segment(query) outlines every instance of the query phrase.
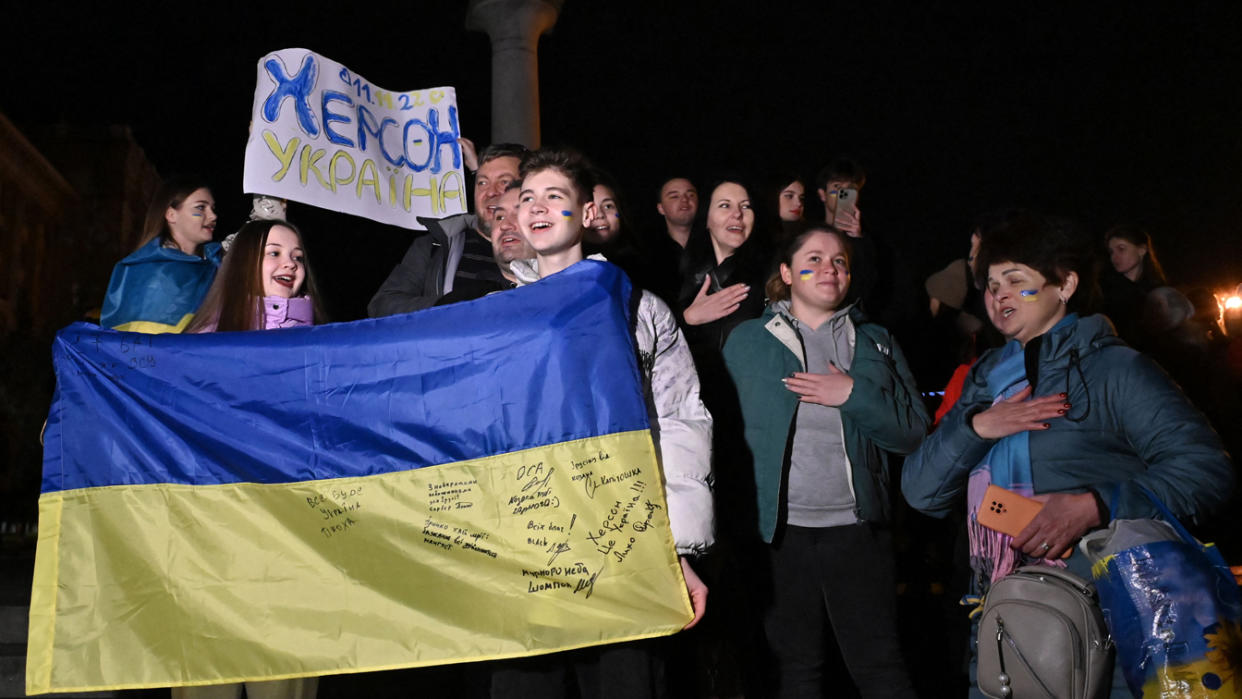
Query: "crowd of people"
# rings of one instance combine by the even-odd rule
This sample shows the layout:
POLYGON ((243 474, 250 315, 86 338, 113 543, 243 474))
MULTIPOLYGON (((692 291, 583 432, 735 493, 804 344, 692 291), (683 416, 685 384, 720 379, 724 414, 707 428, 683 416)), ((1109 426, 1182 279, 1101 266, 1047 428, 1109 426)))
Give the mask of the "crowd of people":
MULTIPOLYGON (((686 176, 668 177, 648 203, 662 217, 658 230, 642 232, 632 226, 633 204, 613 178, 573 151, 494 144, 477 153, 463 141, 473 180, 473 212, 419 222, 425 226, 366 307, 371 317, 413 312, 529 285, 591 257, 616 264, 633 280, 636 346, 667 484, 670 518, 698 628, 667 642, 636 642, 490 664, 480 694, 493 697, 822 696, 853 687, 863 697, 913 697, 920 688, 901 649, 896 540, 919 539, 917 512, 954 522, 936 555, 967 573, 954 595, 979 594, 1021 565, 1041 562, 1092 577, 1076 541, 1114 519, 1155 516, 1145 492, 1152 491, 1180 518, 1215 536, 1236 475, 1221 435, 1238 416, 1239 343, 1223 324, 1215 295, 1168 283, 1148 233, 1128 225, 1092 237, 1067 220, 1024 209, 983 214, 969 233, 967 254, 926 279, 924 306, 895 249, 866 228, 859 203, 867 173, 854 159, 836 158, 811 180, 790 172, 759 188, 740 174, 724 174, 702 190, 686 176), (974 519, 990 483, 1040 500, 1044 509, 1015 537, 991 531, 974 519), (926 398, 942 386, 920 385, 905 352, 913 350, 931 381, 948 380, 940 401, 926 398), (808 220, 807 198, 822 203, 822 220, 808 220), (966 543, 955 558, 953 533, 966 543)), ((151 205, 142 246, 116 266, 100 320, 107 327, 150 332, 268 330, 325 322, 305 245, 280 202, 257 195, 251 217, 221 251, 211 190, 197 179, 170 180, 151 205)), ((314 679, 248 686, 250 696, 313 697, 314 679)), ((181 696, 238 696, 238 687, 177 689, 181 696)), ((959 639, 943 629, 927 630, 965 648, 970 627, 959 639)), ((1127 696, 1125 682, 1114 680, 1113 696, 1127 696)))

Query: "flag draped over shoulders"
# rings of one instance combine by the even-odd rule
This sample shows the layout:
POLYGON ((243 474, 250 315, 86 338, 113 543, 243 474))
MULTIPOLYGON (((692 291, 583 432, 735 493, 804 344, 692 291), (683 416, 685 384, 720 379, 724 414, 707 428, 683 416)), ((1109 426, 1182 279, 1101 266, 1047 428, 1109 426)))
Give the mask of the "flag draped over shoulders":
POLYGON ((203 245, 203 257, 188 254, 174 247, 166 247, 157 236, 119 262, 114 268, 101 310, 100 325, 105 328, 146 333, 180 333, 188 326, 213 281, 223 256, 221 245, 214 242, 203 245))
POLYGON ((27 666, 29 693, 204 684, 329 674, 520 656, 673 633, 692 617, 673 543, 630 332, 628 280, 613 266, 589 262, 535 284, 472 302, 395 317, 280 331, 151 336, 73 325, 58 334, 53 353, 58 382, 47 428, 27 666))

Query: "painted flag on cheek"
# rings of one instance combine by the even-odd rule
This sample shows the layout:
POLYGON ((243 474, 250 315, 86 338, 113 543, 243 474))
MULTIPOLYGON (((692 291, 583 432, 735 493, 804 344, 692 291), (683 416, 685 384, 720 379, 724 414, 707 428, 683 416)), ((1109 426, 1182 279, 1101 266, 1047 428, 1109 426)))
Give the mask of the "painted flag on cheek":
POLYGON ((189 336, 122 334, 79 323, 59 333, 53 351, 58 383, 46 431, 44 472, 27 663, 28 693, 190 685, 309 676, 523 656, 674 633, 693 617, 673 543, 630 330, 628 280, 610 265, 581 264, 535 284, 475 301, 401 316, 301 329, 189 336))

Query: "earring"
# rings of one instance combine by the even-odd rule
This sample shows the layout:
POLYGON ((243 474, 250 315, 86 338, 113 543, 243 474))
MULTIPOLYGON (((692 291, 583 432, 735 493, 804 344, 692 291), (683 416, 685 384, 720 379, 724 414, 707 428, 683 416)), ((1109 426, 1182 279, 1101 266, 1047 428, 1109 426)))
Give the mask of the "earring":
POLYGON ((1065 297, 1061 296, 1063 297, 1059 297, 1060 302, 1062 305, 1066 305, 1068 300, 1065 297))

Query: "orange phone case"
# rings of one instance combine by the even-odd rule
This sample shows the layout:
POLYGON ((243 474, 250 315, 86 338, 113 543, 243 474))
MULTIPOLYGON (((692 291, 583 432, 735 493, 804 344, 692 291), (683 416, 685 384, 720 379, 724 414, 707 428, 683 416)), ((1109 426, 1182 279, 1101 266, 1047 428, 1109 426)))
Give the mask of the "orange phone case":
POLYGON ((989 485, 986 491, 977 516, 977 521, 982 525, 995 531, 1016 537, 1038 513, 1042 508, 1043 504, 1007 490, 995 485, 989 485))
MULTIPOLYGON (((1031 499, 995 485, 989 485, 986 491, 977 516, 978 523, 995 531, 1015 537, 1024 529, 1043 507, 1043 503, 1031 499)), ((1062 558, 1068 557, 1073 551, 1072 547, 1063 554, 1062 558)))

